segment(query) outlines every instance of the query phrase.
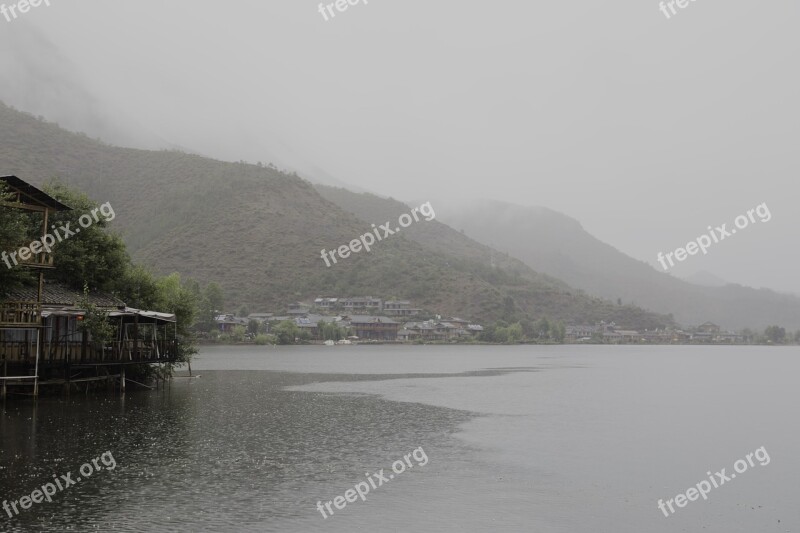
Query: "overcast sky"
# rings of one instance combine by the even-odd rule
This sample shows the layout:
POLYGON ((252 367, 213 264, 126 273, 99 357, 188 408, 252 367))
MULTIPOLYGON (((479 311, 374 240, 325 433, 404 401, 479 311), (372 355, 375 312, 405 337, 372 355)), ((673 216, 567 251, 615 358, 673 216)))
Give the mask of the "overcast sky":
POLYGON ((800 292, 798 265, 800 115, 798 66, 800 5, 795 1, 696 0, 667 20, 655 0, 545 2, 446 0, 363 0, 326 23, 312 0, 80 0, 52 0, 8 23, 0 17, 0 99, 70 127, 107 133, 112 140, 142 146, 175 145, 225 160, 272 161, 307 175, 331 176, 358 187, 408 201, 451 198, 489 198, 552 208, 577 218, 589 232, 632 256, 657 266, 656 254, 673 250, 707 231, 766 201, 774 219, 747 229, 673 271, 678 276, 704 269, 733 282, 800 292))

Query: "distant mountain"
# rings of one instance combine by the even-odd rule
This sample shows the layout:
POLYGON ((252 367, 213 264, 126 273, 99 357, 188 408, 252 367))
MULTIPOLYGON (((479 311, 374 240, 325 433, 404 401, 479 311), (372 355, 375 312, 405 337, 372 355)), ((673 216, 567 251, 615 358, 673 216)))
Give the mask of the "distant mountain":
POLYGON ((793 330, 800 329, 800 298, 764 289, 756 289, 730 284, 722 286, 699 286, 658 271, 646 263, 632 258, 589 234, 575 219, 543 207, 525 207, 499 202, 484 201, 480 203, 441 210, 440 219, 474 239, 520 259, 536 271, 556 276, 573 286, 604 298, 632 303, 657 312, 672 314, 678 322, 687 325, 697 325, 709 320, 731 329, 748 327, 763 328, 774 323, 793 330))
POLYGON ((377 244, 372 252, 356 254, 328 269, 320 256, 321 249, 341 246, 393 217, 390 207, 404 213, 407 208, 396 202, 371 212, 367 220, 322 197, 309 182, 271 167, 225 162, 174 151, 146 151, 109 146, 0 104, 0 171, 39 184, 56 176, 101 202, 111 202, 117 216, 112 226, 120 230, 135 258, 153 266, 158 273, 178 272, 202 282, 217 281, 225 290, 229 305, 247 304, 251 310, 281 310, 291 301, 321 295, 365 295, 406 298, 425 308, 480 321, 526 317, 533 319, 544 316, 569 322, 614 320, 629 327, 651 328, 671 323, 669 318, 628 306, 619 306, 575 292, 562 282, 536 273, 519 261, 489 250, 441 224, 422 222, 377 244), (413 237, 422 231, 434 245, 423 245, 413 237))
POLYGON ((722 287, 729 284, 728 282, 717 276, 707 271, 699 271, 690 276, 687 276, 682 279, 688 282, 697 285, 711 287, 722 287))

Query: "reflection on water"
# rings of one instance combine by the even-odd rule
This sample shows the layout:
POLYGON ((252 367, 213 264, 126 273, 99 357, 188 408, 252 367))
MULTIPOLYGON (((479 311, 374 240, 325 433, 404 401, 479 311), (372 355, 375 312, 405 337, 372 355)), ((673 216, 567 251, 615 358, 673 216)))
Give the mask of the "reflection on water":
POLYGON ((124 397, 40 399, 38 406, 7 403, 0 417, 0 499, 15 500, 109 450, 118 464, 115 470, 101 472, 11 519, 0 512, 0 531, 278 531, 282 532, 449 531, 669 533, 676 531, 795 533, 800 530, 800 512, 796 503, 800 465, 797 408, 800 402, 798 350, 762 347, 578 346, 389 346, 343 349, 319 347, 206 348, 194 366, 203 378, 176 380, 167 391, 130 392, 124 397), (696 483, 709 468, 718 469, 760 445, 768 448, 772 462, 715 491, 713 496, 665 519, 656 504, 696 483), (389 469, 400 456, 422 446, 430 460, 425 467, 412 469, 326 519, 315 506, 342 494, 371 473, 389 469))
MULTIPOLYGON (((81 464, 111 450, 118 466, 114 471, 104 471, 59 493, 52 503, 37 504, 13 519, 1 516, 2 531, 80 531, 103 530, 142 531, 254 531, 277 530, 279 522, 314 513, 315 500, 343 492, 342 480, 358 482, 361 468, 384 468, 398 453, 425 444, 426 449, 445 439, 462 422, 470 418, 466 413, 414 404, 398 404, 363 395, 317 394, 281 391, 283 386, 304 384, 321 379, 317 376, 264 372, 204 372, 200 380, 178 380, 164 392, 129 393, 124 397, 86 398, 77 394, 66 400, 40 399, 38 406, 7 403, 0 419, 2 446, 0 453, 0 498, 16 501, 59 474, 77 471, 81 464)), ((327 375, 326 380, 346 378, 327 375)))

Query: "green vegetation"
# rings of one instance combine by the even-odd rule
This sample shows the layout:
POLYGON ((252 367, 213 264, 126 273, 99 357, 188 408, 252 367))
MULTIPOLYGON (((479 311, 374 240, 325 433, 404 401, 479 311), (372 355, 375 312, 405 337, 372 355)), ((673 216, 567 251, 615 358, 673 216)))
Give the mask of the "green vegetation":
MULTIPOLYGON (((0 167, 23 178, 61 174, 66 182, 112 204, 116 212, 114 227, 119 230, 133 258, 160 276, 177 272, 204 285, 218 281, 229 309, 281 309, 288 302, 323 294, 393 296, 414 300, 416 305, 446 315, 463 316, 479 322, 537 320, 545 316, 568 323, 607 320, 635 328, 656 327, 670 324, 670 318, 578 294, 562 282, 537 273, 520 262, 491 250, 434 220, 417 224, 377 244, 372 252, 357 254, 327 269, 320 257, 320 249, 341 246, 370 229, 370 223, 381 223, 409 210, 406 205, 353 194, 361 208, 351 209, 323 198, 308 182, 270 166, 228 163, 174 151, 159 152, 111 147, 0 105, 0 167), (424 240, 417 231, 430 231, 424 240)), ((108 265, 69 265, 91 288, 100 287, 119 264, 117 254, 110 254, 108 265)), ((209 332, 214 312, 226 307, 206 287, 198 302, 198 328, 209 332)), ((197 297, 197 286, 186 286, 197 297)), ((118 249, 110 236, 108 244, 118 249)))
POLYGON ((479 334, 478 339, 483 342, 516 344, 517 343, 563 343, 565 336, 565 325, 560 322, 551 322, 545 316, 534 324, 527 320, 523 320, 512 324, 502 321, 498 321, 491 325, 484 327, 484 331, 479 334))
MULTIPOLYGON (((14 209, 0 208, 0 251, 10 253, 30 243, 28 239, 27 230, 30 222, 24 212, 14 209)), ((0 263, 0 297, 27 281, 32 280, 29 271, 19 268, 13 268, 9 269, 5 263, 0 263)), ((0 202, 9 201, 8 192, 3 184, 0 184, 0 202)))
POLYGON ((329 340, 338 341, 346 338, 351 334, 347 328, 341 327, 335 323, 320 321, 318 325, 323 340, 329 340))
POLYGON ((279 323, 273 330, 273 335, 275 338, 277 344, 285 345, 298 344, 307 344, 314 339, 307 329, 300 328, 292 321, 285 321, 279 323))
POLYGON ((277 338, 273 335, 260 334, 255 337, 254 342, 257 345, 272 345, 277 344, 277 338))
POLYGON ((764 336, 767 341, 773 343, 777 344, 781 344, 785 341, 786 337, 786 332, 785 328, 777 326, 770 326, 765 329, 764 336))
POLYGON ((108 223, 104 217, 98 216, 99 220, 86 228, 80 227, 77 219, 100 206, 83 193, 73 190, 60 181, 52 181, 42 188, 45 192, 73 209, 69 211, 51 213, 49 225, 58 227, 69 224, 72 229, 80 228, 80 233, 58 243, 54 250, 54 255, 57 259, 57 268, 46 276, 52 280, 79 290, 86 284, 92 290, 112 291, 130 265, 130 259, 126 251, 124 243, 119 235, 107 231, 108 223))
POLYGON ((79 329, 84 333, 88 333, 92 342, 97 343, 102 345, 114 339, 115 327, 111 324, 107 314, 90 302, 88 284, 84 284, 83 298, 79 301, 78 306, 85 311, 85 315, 79 325, 79 329))
MULTIPOLYGON (((93 342, 107 341, 113 336, 113 329, 105 313, 89 302, 89 295, 96 291, 111 293, 131 307, 175 314, 178 339, 177 365, 189 362, 196 350, 191 329, 198 312, 198 298, 194 291, 195 282, 182 283, 179 274, 175 273, 165 277, 157 277, 144 267, 132 264, 120 236, 108 231, 106 221, 101 217, 98 221, 55 246, 53 250, 55 269, 45 271, 46 280, 83 290, 83 298, 78 304, 87 311, 80 327, 91 334, 93 342)), ((51 215, 50 223, 56 226, 68 223, 75 229, 79 217, 100 206, 85 195, 57 181, 42 188, 50 195, 74 210, 51 215)), ((24 245, 41 233, 41 221, 26 213, 3 206, 0 210, 0 232, 4 243, 24 245)), ((15 285, 35 282, 29 270, 23 268, 1 269, 2 287, 7 290, 15 285)), ((154 370, 147 364, 133 370, 140 375, 150 375, 154 370)), ((170 364, 166 371, 170 374, 174 368, 170 364)))

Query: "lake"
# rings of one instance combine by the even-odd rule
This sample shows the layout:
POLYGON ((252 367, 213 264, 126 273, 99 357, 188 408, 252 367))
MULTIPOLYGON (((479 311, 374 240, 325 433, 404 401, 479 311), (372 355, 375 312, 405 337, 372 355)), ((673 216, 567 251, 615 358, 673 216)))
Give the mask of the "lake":
POLYGON ((14 502, 71 472, 74 484, 18 513, 0 510, 0 531, 167 531, 390 531, 675 532, 800 532, 800 416, 800 350, 795 348, 690 346, 361 346, 204 347, 192 366, 196 379, 177 378, 165 391, 129 391, 123 396, 73 394, 68 399, 42 398, 37 402, 7 402, 0 417, 0 499, 14 502), (712 479, 725 467, 727 481, 691 502, 675 496, 712 479), (674 500, 673 512, 659 510, 658 501, 674 500))

